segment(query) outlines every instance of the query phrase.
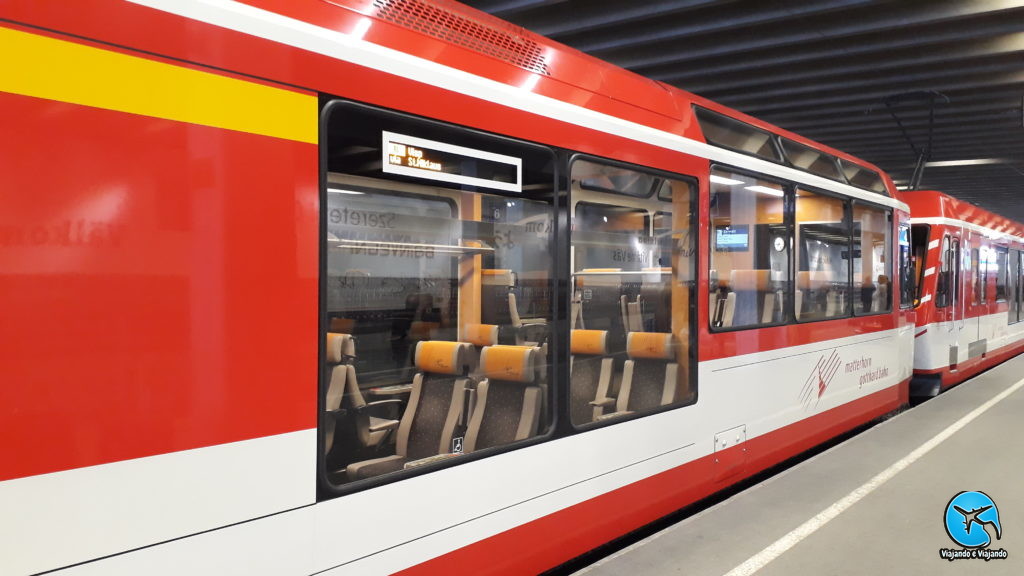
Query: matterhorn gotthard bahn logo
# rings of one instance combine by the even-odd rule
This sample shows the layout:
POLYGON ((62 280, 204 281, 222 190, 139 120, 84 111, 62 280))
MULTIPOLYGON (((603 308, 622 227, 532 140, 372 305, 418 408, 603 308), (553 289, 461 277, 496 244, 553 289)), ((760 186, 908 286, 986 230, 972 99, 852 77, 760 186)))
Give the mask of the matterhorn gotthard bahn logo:
POLYGON ((947 504, 943 518, 945 529, 951 540, 962 548, 940 548, 940 557, 949 561, 965 559, 981 559, 986 561, 1008 558, 1008 553, 1004 548, 995 549, 991 548, 993 541, 1002 539, 1002 527, 997 506, 991 497, 981 491, 962 491, 954 496, 947 504))

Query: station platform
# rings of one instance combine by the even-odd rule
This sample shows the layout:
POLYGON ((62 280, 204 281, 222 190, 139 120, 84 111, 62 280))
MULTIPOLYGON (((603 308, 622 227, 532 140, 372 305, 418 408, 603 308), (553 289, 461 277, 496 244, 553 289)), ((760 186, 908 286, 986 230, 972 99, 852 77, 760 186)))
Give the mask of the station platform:
POLYGON ((874 426, 857 435, 754 486, 575 572, 579 576, 664 575, 708 576, 856 575, 875 574, 925 575, 979 573, 1024 575, 1024 354, 1010 360, 938 396, 874 426), (1007 559, 942 559, 940 549, 961 549, 946 532, 945 512, 953 497, 962 491, 984 491, 996 504, 1003 533, 997 541, 992 525, 985 526, 992 539, 989 550, 1006 550, 1007 559))

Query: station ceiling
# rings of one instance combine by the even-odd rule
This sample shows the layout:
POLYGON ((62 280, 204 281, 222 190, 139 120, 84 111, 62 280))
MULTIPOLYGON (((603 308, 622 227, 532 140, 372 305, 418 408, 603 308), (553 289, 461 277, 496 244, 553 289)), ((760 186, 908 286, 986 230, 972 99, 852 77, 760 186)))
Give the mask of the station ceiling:
POLYGON ((920 188, 941 190, 1024 223, 1024 0, 805 0, 801 1, 717 0, 466 0, 467 4, 609 62, 713 100, 877 164, 903 186, 909 184, 920 152, 928 150, 931 123, 931 150, 920 188))

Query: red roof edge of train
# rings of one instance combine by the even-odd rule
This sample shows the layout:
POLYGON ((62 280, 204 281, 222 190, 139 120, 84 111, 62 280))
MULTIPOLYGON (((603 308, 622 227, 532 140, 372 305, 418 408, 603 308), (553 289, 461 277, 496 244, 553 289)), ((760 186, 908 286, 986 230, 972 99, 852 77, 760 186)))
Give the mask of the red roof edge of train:
POLYGON ((982 226, 1000 232, 1024 238, 1024 225, 939 191, 931 190, 901 191, 901 198, 909 205, 914 218, 945 218, 963 221, 982 226))
MULTIPOLYGON (((558 82, 666 117, 681 121, 687 137, 695 136, 701 132, 695 126, 692 107, 696 104, 877 171, 882 174, 891 195, 896 196, 895 187, 888 175, 878 167, 864 160, 676 87, 650 79, 535 33, 494 16, 452 0, 313 0, 348 9, 379 21, 388 22, 373 14, 382 5, 402 5, 412 8, 434 7, 451 14, 505 33, 540 47, 544 56, 547 77, 558 82)), ((439 54, 438 62, 487 77, 493 76, 493 71, 467 66, 467 61, 455 59, 447 60, 439 54)), ((242 0, 247 3, 258 5, 265 4, 267 0, 242 0)), ((373 39, 387 46, 388 37, 373 39)), ((330 22, 316 22, 321 26, 331 28, 330 22)), ((463 44, 462 49, 474 51, 463 44)), ((515 67, 515 62, 504 60, 515 67)))

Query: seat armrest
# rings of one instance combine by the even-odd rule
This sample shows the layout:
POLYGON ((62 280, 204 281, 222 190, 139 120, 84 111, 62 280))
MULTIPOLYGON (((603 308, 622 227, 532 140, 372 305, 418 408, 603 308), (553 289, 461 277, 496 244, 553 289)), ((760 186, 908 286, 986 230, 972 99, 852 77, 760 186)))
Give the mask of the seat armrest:
POLYGON ((615 412, 603 415, 598 417, 596 421, 603 421, 627 415, 633 413, 632 411, 621 411, 619 412, 615 412))
POLYGON ((369 388, 366 392, 374 396, 395 395, 406 395, 410 393, 412 388, 411 382, 406 384, 403 384, 377 387, 369 388))
POLYGON ((517 343, 524 345, 528 345, 536 347, 541 346, 546 342, 549 334, 549 325, 545 322, 543 323, 538 323, 524 324, 516 328, 515 327, 517 343))
POLYGON ((383 406, 396 405, 400 405, 404 403, 401 399, 385 399, 367 403, 360 407, 356 408, 356 412, 361 413, 383 406))
POLYGON ((615 405, 617 399, 606 397, 600 398, 588 403, 592 406, 605 408, 610 407, 615 405))
POLYGON ((391 399, 387 399, 370 402, 362 406, 354 408, 353 411, 357 414, 389 420, 396 419, 401 413, 404 402, 396 398, 391 399))
POLYGON ((398 427, 401 421, 397 420, 385 420, 384 422, 374 425, 369 426, 368 429, 371 432, 378 432, 388 430, 392 430, 398 427))
POLYGON ((451 453, 447 454, 441 454, 428 457, 408 462, 404 464, 404 469, 409 469, 447 460, 461 455, 461 453, 451 453))

